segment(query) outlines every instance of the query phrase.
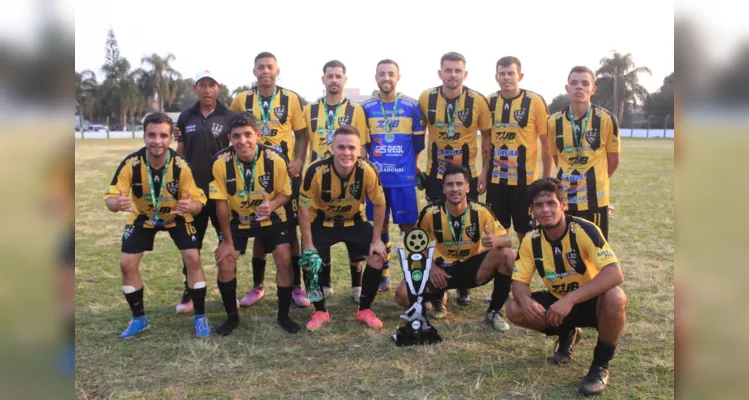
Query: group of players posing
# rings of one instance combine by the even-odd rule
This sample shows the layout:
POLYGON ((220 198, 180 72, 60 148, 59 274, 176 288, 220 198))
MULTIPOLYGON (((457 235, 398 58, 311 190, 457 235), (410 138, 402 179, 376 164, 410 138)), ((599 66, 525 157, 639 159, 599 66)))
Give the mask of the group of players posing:
MULTIPOLYGON (((275 56, 264 51, 255 58, 256 87, 236 96, 229 110, 215 99, 221 86, 208 70, 197 74, 194 89, 200 100, 181 114, 176 124, 164 113, 153 113, 144 120, 144 147, 124 159, 104 196, 109 210, 131 212, 122 239, 123 291, 134 316, 120 337, 129 338, 150 327, 144 311, 143 284, 137 267, 145 251, 152 250, 156 232, 167 230, 183 256, 186 290, 177 312, 193 312, 197 337, 209 336, 212 328, 205 314, 206 283, 199 255, 209 218, 217 233, 218 286, 228 319, 215 330, 225 337, 239 326, 238 306, 249 306, 264 296, 263 280, 266 254, 272 253, 277 270, 278 324, 290 334, 301 329, 288 315, 291 302, 302 308, 311 305, 302 289, 301 252, 317 251, 324 263, 320 282, 330 293, 330 246, 345 242, 351 264, 353 296, 359 304, 355 319, 377 329, 383 325, 370 307, 378 291, 389 290, 389 228, 390 213, 403 233, 418 225, 436 243, 435 260, 426 291, 436 317, 444 316, 444 291, 457 288, 466 303, 469 289, 494 281, 485 321, 501 332, 510 328, 499 312, 513 291, 505 315, 514 324, 559 337, 553 359, 560 364, 569 362, 583 327, 594 327, 600 332, 592 364, 579 389, 585 394, 601 393, 608 382, 608 368, 625 322, 626 295, 619 287, 624 277, 608 241, 609 178, 618 165, 620 145, 616 117, 589 101, 596 88, 594 75, 587 67, 573 67, 566 85, 570 106, 550 116, 542 97, 517 85, 523 76, 519 59, 504 56, 496 64, 496 79, 502 89, 486 97, 464 85, 466 60, 457 52, 443 55, 438 74, 444 85, 424 91, 418 101, 396 92, 400 69, 393 60, 382 60, 375 69, 379 95, 358 106, 342 96, 347 72, 341 61, 329 61, 322 69, 326 96, 304 106, 298 94, 274 84, 280 71, 275 56), (253 239, 253 287, 241 301, 237 300, 236 262, 246 252, 249 237, 253 239), (537 271, 548 290, 531 293, 529 283, 537 271), (429 204, 419 214, 416 187, 424 187, 429 204), (508 228, 512 226, 521 242, 518 251, 513 250, 508 228), (481 131, 482 165, 477 165, 477 131, 481 131), (427 149, 426 172, 418 168, 419 153, 427 149), (544 178, 539 178, 537 161, 540 140, 544 178), (173 135, 178 137, 177 152, 170 148, 173 135), (309 147, 311 163, 303 172, 309 147), (486 192, 486 206, 477 197, 486 192), (303 238, 297 241, 297 222, 303 238), (557 178, 549 177, 556 164, 557 178)), ((307 330, 315 331, 331 320, 323 299, 316 302, 307 330)), ((403 281, 394 294, 399 305, 410 306, 403 281)))

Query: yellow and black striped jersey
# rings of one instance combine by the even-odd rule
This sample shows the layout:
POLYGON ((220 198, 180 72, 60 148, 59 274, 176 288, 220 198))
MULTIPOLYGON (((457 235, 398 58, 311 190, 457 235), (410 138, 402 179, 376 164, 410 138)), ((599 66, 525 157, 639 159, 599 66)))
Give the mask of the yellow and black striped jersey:
POLYGON ((476 164, 477 152, 477 131, 487 130, 491 128, 491 117, 488 103, 483 95, 464 86, 459 97, 450 101, 445 100, 442 85, 425 91, 420 96, 419 101, 428 129, 426 174, 437 179, 442 180, 447 163, 459 164, 470 170, 472 177, 478 177, 480 168, 476 164), (453 115, 454 133, 450 128, 450 120, 453 115))
MULTIPOLYGON (((161 193, 161 198, 158 213, 166 228, 174 227, 176 215, 170 213, 176 208, 178 200, 186 198, 186 195, 189 191, 191 200, 199 200, 204 206, 207 201, 205 193, 195 183, 191 168, 185 159, 172 149, 168 149, 170 156, 170 162, 160 169, 152 171, 152 177, 155 188, 151 187, 145 160, 147 148, 143 147, 138 151, 127 156, 119 165, 105 194, 104 199, 119 197, 120 190, 124 196, 130 195, 135 213, 131 213, 128 224, 133 224, 140 214, 149 217, 144 224, 144 228, 153 228, 151 221, 154 216, 154 208, 153 193, 161 193), (163 168, 167 168, 166 177, 162 180, 163 168)), ((193 217, 190 213, 179 218, 184 218, 185 222, 193 222, 193 217)))
POLYGON ((337 105, 324 105, 324 98, 320 98, 316 102, 308 104, 304 109, 304 117, 306 125, 306 134, 311 147, 310 161, 314 162, 331 154, 331 150, 334 130, 342 126, 349 125, 354 126, 359 132, 362 146, 366 145, 369 141, 368 129, 365 115, 361 106, 345 98, 337 105), (328 124, 329 119, 333 121, 332 126, 328 124))
POLYGON ((463 261, 490 249, 482 248, 480 237, 484 234, 484 228, 488 226, 491 232, 498 237, 510 234, 498 221, 488 207, 481 203, 469 201, 464 215, 450 218, 446 207, 445 200, 441 200, 427 206, 421 211, 417 225, 428 234, 430 242, 435 239, 435 265, 445 268, 459 261, 463 261))
POLYGON ((306 125, 303 115, 303 107, 302 102, 298 94, 288 89, 278 86, 277 85, 275 95, 268 98, 261 98, 257 88, 239 93, 232 102, 230 110, 236 112, 250 112, 257 118, 261 144, 271 147, 285 155, 289 162, 295 161, 295 150, 294 146, 295 140, 294 131, 305 129, 306 125), (262 112, 267 112, 269 119, 268 128, 263 129, 262 112))
POLYGON ((260 228, 285 223, 288 219, 284 206, 280 206, 270 214, 270 218, 258 221, 257 207, 262 203, 264 193, 271 202, 280 194, 291 196, 291 184, 287 169, 287 163, 282 154, 270 147, 258 144, 259 155, 257 160, 253 163, 246 163, 240 160, 244 174, 245 180, 241 179, 242 175, 237 164, 238 158, 233 146, 221 151, 215 156, 212 169, 214 178, 209 187, 209 198, 216 200, 228 200, 231 216, 231 224, 241 229, 260 228), (248 191, 244 189, 245 181, 248 191), (248 182, 252 176, 252 183, 248 182))
POLYGON ((491 152, 492 160, 489 166, 488 176, 491 184, 499 184, 513 186, 524 186, 533 183, 538 177, 538 137, 546 135, 548 112, 547 105, 541 95, 521 88, 520 94, 513 98, 507 99, 501 98, 501 91, 497 91, 488 97, 489 106, 492 116, 491 152))
POLYGON ((359 157, 349 177, 341 177, 335 169, 333 156, 330 156, 312 163, 306 171, 300 193, 299 206, 309 208, 311 222, 321 224, 327 227, 343 227, 352 226, 358 221, 367 221, 364 206, 365 196, 375 205, 386 204, 382 186, 377 171, 371 163, 359 157))
POLYGON ((567 228, 562 237, 554 241, 549 241, 542 228, 536 227, 524 236, 520 245, 513 271, 512 279, 529 284, 535 272, 539 274, 548 290, 556 297, 560 299, 569 293, 590 282, 603 267, 619 261, 598 227, 593 223, 581 218, 565 215, 567 228))
POLYGON ((558 156, 558 169, 557 176, 568 191, 568 210, 573 211, 583 211, 609 206, 609 181, 607 157, 608 152, 617 153, 621 151, 621 144, 617 119, 612 113, 602 107, 592 104, 591 113, 586 128, 582 128, 583 121, 585 116, 575 122, 579 130, 585 129, 578 138, 577 144, 573 138, 572 125, 569 118, 569 106, 562 110, 551 115, 548 120, 549 154, 553 156, 558 156))

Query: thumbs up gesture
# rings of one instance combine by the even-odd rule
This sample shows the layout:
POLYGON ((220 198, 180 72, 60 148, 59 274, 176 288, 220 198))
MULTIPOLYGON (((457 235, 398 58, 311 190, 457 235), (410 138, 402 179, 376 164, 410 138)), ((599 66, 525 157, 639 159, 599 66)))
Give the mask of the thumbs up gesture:
POLYGON ((489 225, 485 225, 483 231, 484 235, 482 237, 482 245, 487 248, 491 248, 495 247, 495 238, 494 234, 490 231, 489 225))
POLYGON ((135 211, 132 206, 132 201, 130 197, 131 196, 125 196, 122 191, 123 190, 119 189, 119 197, 117 198, 117 202, 118 210, 122 212, 135 212, 135 211))
POLYGON ((172 211, 171 214, 179 215, 183 215, 190 214, 193 208, 192 205, 191 195, 189 191, 188 191, 184 199, 178 200, 176 210, 172 211))
POLYGON ((271 203, 268 197, 266 192, 263 192, 262 195, 263 199, 262 203, 258 206, 257 210, 257 214, 259 215, 258 221, 264 220, 268 218, 273 210, 271 206, 271 203))

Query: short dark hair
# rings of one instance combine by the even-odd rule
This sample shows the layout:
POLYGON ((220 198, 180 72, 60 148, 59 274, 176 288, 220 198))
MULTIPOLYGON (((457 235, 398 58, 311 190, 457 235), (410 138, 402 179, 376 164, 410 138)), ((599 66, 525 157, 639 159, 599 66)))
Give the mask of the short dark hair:
POLYGON ((352 125, 343 125, 335 130, 334 133, 334 137, 338 136, 339 135, 355 135, 360 138, 360 133, 357 128, 352 125))
POLYGON ((233 128, 249 126, 253 128, 254 131, 257 131, 257 119, 252 113, 248 112, 243 112, 241 113, 237 113, 233 115, 229 118, 228 124, 228 128, 226 131, 227 134, 230 134, 233 128))
POLYGON ((342 68, 344 75, 346 74, 346 68, 344 64, 340 61, 336 60, 332 60, 325 63, 325 64, 323 68, 323 74, 325 74, 327 68, 334 68, 338 67, 342 68))
POLYGON ((255 63, 257 63, 258 60, 264 58, 272 58, 277 61, 277 59, 275 55, 269 52, 261 52, 255 57, 254 62, 255 63))
POLYGON ((144 133, 147 132, 147 126, 150 124, 161 124, 165 123, 169 124, 169 131, 171 136, 173 128, 173 121, 167 114, 160 112, 155 112, 150 114, 144 119, 143 123, 143 127, 144 133))
POLYGON ((513 64, 517 65, 518 72, 522 71, 521 70, 521 63, 519 59, 513 56, 506 56, 504 57, 503 57, 498 60, 496 65, 495 70, 499 68, 500 66, 504 67, 508 67, 513 64))
POLYGON ((595 84, 595 75, 593 71, 587 67, 583 66, 574 66, 570 71, 568 75, 568 82, 572 73, 588 73, 591 77, 592 82, 590 83, 595 84))
POLYGON ((399 65, 394 60, 390 59, 384 59, 378 62, 376 68, 383 64, 390 64, 395 65, 399 72, 399 65))
POLYGON ((562 182, 558 179, 551 177, 544 177, 533 182, 527 189, 528 197, 532 205, 534 199, 542 192, 548 192, 555 193, 558 201, 562 202, 567 200, 567 190, 562 186, 562 182))
POLYGON ((449 52, 444 54, 441 58, 440 63, 441 68, 442 66, 446 60, 453 61, 461 61, 465 64, 466 64, 466 60, 464 56, 459 53, 455 52, 449 52))
POLYGON ((461 174, 465 177, 466 182, 471 182, 471 175, 469 170, 463 166, 458 164, 448 163, 442 178, 445 179, 448 175, 461 174))

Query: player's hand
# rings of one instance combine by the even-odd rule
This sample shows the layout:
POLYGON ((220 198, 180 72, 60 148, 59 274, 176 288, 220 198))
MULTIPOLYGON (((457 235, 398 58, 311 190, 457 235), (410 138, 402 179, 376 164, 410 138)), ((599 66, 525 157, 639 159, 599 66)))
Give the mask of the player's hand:
POLYGON ((379 238, 371 242, 369 255, 372 256, 375 254, 381 256, 384 262, 387 258, 386 246, 379 238))
POLYGON ((430 271, 429 281, 432 282, 433 286, 439 289, 443 289, 447 287, 447 279, 451 278, 451 276, 447 274, 445 270, 437 266, 433 266, 430 271))
POLYGON ((561 325, 563 320, 570 312, 572 307, 572 303, 563 298, 550 306, 546 316, 546 320, 550 325, 555 327, 561 325))
POLYGON ((271 205, 266 192, 262 193, 263 200, 261 204, 257 208, 257 213, 259 216, 256 221, 262 221, 268 219, 272 211, 271 205))
POLYGON ((302 160, 295 160, 289 164, 288 169, 289 176, 293 178, 296 177, 300 176, 302 169, 303 164, 302 160))
POLYGON ((522 311, 525 318, 527 320, 533 321, 538 324, 542 324, 546 323, 545 315, 546 311, 544 307, 539 303, 531 299, 522 307, 522 311))
POLYGON ((179 138, 181 135, 181 131, 177 125, 175 124, 173 127, 172 136, 173 134, 174 139, 179 139, 179 138))
POLYGON ((176 209, 171 212, 171 214, 179 215, 183 215, 190 214, 192 210, 192 200, 190 199, 191 195, 189 191, 188 191, 184 199, 178 200, 176 209))
POLYGON ((477 190, 478 188, 478 194, 481 195, 485 193, 487 188, 487 184, 488 178, 486 173, 482 173, 479 178, 478 181, 477 190))
POLYGON ((120 188, 119 193, 119 197, 117 198, 117 202, 118 210, 122 212, 131 212, 135 213, 136 212, 133 208, 132 205, 132 201, 130 197, 131 196, 125 196, 120 188))
POLYGON ((490 249, 495 247, 496 243, 496 238, 489 228, 489 226, 485 224, 484 231, 483 229, 484 234, 481 239, 483 247, 488 248, 490 249))
POLYGON ((234 258, 234 249, 233 244, 224 241, 220 243, 215 252, 215 257, 216 263, 220 265, 222 262, 228 258, 234 258))

